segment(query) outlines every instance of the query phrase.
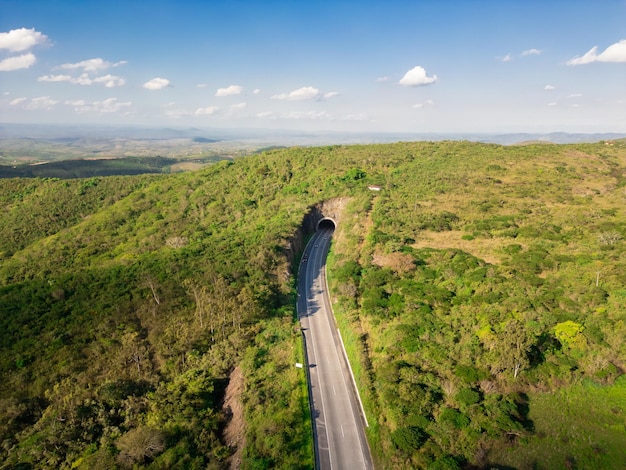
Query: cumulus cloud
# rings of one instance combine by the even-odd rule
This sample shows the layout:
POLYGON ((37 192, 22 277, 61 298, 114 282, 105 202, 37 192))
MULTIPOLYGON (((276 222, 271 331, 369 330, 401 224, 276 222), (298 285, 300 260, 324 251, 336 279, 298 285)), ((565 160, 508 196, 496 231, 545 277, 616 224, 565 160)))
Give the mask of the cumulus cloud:
POLYGON ((94 58, 75 63, 70 63, 62 64, 59 68, 68 70, 81 69, 85 72, 95 72, 105 70, 111 67, 115 67, 126 64, 128 61, 121 61, 113 63, 106 61, 101 58, 94 58))
POLYGON ((25 28, 21 28, 0 33, 0 49, 5 49, 14 52, 20 52, 25 51, 39 44, 46 44, 48 40, 47 36, 37 31, 33 28, 29 29, 25 28))
POLYGON ((258 89, 254 89, 253 91, 253 95, 254 93, 255 95, 259 94, 261 90, 257 88, 258 89))
POLYGON ((530 49, 523 51, 521 55, 524 56, 536 55, 540 55, 542 52, 543 51, 535 48, 531 48, 533 49, 530 49))
POLYGON ((598 54, 598 46, 595 46, 582 56, 576 56, 565 63, 568 65, 581 65, 596 62, 606 62, 621 63, 626 62, 626 39, 624 39, 607 47, 604 51, 598 54))
POLYGON ((256 117, 261 118, 268 118, 273 116, 273 112, 269 111, 264 111, 266 112, 260 112, 256 114, 256 117))
POLYGON ((52 107, 58 103, 58 100, 51 99, 49 96, 41 96, 43 97, 32 98, 24 107, 25 109, 32 110, 48 110, 52 109, 52 107))
POLYGON ((307 86, 292 91, 288 93, 282 93, 274 95, 270 98, 275 100, 296 101, 313 100, 320 101, 330 99, 340 94, 334 91, 323 93, 315 87, 307 86))
POLYGON ((512 57, 510 53, 508 54, 501 59, 503 63, 504 62, 508 62, 512 60, 512 57))
POLYGON ((13 99, 9 103, 9 105, 14 106, 16 106, 27 101, 27 98, 25 97, 21 97, 13 99))
POLYGON ((241 94, 243 91, 243 87, 242 87, 238 85, 230 85, 230 86, 223 88, 218 88, 216 93, 215 96, 218 97, 222 97, 241 94))
POLYGON ((117 98, 111 98, 101 101, 97 101, 87 102, 84 100, 66 101, 65 104, 72 106, 77 113, 95 112, 104 114, 117 112, 126 108, 132 106, 132 102, 119 102, 117 98))
POLYGON ((28 68, 32 66, 36 61, 36 57, 32 53, 28 53, 17 56, 10 57, 0 61, 0 71, 11 71, 28 68))
POLYGON ((107 88, 117 87, 125 85, 125 79, 120 77, 109 74, 104 76, 98 77, 93 80, 94 83, 102 83, 107 88))
POLYGON ((158 78, 154 78, 143 84, 143 88, 153 91, 157 91, 167 87, 170 86, 170 82, 168 79, 157 77, 158 78))
POLYGON ((74 84, 83 85, 85 86, 95 84, 104 84, 104 86, 108 88, 124 86, 126 82, 125 79, 120 77, 109 74, 104 76, 96 77, 92 79, 86 72, 77 77, 73 77, 69 75, 47 75, 39 77, 37 80, 41 82, 68 82, 74 84))
POLYGON ((212 115, 219 111, 219 107, 214 106, 210 106, 208 107, 200 108, 196 109, 195 113, 193 113, 197 116, 203 116, 212 115))
POLYGON ((552 85, 545 85, 544 90, 551 91, 556 89, 556 87, 552 85))
POLYGON ((433 83, 437 81, 437 76, 435 75, 429 77, 426 72, 424 68, 420 66, 415 66, 415 67, 405 73, 405 74, 399 82, 400 85, 413 87, 420 86, 428 85, 433 83))

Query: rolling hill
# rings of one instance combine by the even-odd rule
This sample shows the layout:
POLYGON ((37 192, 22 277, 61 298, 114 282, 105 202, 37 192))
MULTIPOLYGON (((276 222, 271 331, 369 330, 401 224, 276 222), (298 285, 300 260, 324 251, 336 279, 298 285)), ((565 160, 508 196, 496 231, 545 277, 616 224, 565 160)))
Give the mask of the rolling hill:
POLYGON ((294 263, 316 221, 332 205, 338 228, 329 261, 329 278, 339 324, 356 373, 370 424, 370 444, 379 468, 618 468, 625 459, 626 433, 623 426, 626 314, 624 238, 626 234, 626 146, 622 143, 505 146, 447 141, 274 149, 184 173, 59 179, 5 179, 0 186, 0 452, 1 468, 227 468, 238 448, 243 468, 312 468, 313 459, 305 377, 293 364, 302 360, 301 338, 294 317, 294 263), (237 400, 242 407, 241 441, 231 442, 226 431, 234 416, 225 394, 234 371, 244 377, 237 400), (603 405, 581 418, 591 399, 603 405))

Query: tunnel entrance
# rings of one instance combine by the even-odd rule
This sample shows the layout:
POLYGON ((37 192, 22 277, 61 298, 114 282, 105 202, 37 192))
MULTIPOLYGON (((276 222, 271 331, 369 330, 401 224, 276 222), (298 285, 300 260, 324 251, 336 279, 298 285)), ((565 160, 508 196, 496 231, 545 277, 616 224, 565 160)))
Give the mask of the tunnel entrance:
POLYGON ((332 229, 332 230, 336 229, 336 225, 335 221, 330 218, 324 218, 320 220, 319 220, 317 224, 317 230, 324 229, 332 229))

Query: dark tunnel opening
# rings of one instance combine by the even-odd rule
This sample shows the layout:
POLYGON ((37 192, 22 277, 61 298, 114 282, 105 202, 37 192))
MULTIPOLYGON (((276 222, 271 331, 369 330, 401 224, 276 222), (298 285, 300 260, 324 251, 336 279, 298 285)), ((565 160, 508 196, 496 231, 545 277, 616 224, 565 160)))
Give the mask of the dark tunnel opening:
POLYGON ((332 219, 328 218, 323 218, 318 222, 317 226, 317 230, 326 229, 330 229, 334 230, 336 228, 336 224, 335 223, 332 219))

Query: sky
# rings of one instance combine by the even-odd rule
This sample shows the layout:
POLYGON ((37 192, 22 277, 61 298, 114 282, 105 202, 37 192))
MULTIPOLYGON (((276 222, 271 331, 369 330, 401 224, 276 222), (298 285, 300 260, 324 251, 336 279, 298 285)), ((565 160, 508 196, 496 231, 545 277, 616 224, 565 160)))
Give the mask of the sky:
POLYGON ((453 133, 464 132, 626 132, 626 0, 420 0, 231 0, 150 0, 73 0, 0 0, 0 123, 140 125, 179 127, 284 129, 305 131, 453 133))

